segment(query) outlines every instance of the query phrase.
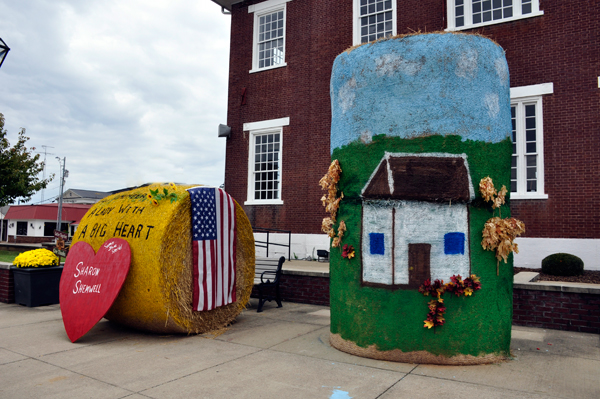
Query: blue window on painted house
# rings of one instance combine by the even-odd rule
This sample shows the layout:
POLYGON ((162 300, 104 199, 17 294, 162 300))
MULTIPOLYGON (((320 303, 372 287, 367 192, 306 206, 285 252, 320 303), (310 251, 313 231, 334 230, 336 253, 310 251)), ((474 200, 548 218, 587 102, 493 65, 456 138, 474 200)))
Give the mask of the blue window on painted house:
POLYGON ((384 234, 380 233, 371 233, 369 234, 370 240, 370 254, 373 255, 384 255, 385 253, 385 247, 384 234))
POLYGON ((461 232, 452 232, 444 234, 444 253, 447 255, 454 255, 458 254, 463 255, 465 251, 465 234, 461 232))

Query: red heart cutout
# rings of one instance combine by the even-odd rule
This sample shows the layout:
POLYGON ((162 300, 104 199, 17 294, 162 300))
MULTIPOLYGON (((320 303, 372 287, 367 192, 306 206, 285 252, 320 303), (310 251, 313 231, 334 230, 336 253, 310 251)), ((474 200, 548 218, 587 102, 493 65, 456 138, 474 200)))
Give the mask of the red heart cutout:
POLYGON ((127 241, 119 238, 112 238, 104 243, 96 255, 90 244, 83 242, 78 242, 72 246, 66 259, 60 283, 60 306, 66 332, 71 341, 75 342, 90 330, 97 322, 101 320, 112 305, 118 294, 127 276, 130 267, 131 251, 127 241))

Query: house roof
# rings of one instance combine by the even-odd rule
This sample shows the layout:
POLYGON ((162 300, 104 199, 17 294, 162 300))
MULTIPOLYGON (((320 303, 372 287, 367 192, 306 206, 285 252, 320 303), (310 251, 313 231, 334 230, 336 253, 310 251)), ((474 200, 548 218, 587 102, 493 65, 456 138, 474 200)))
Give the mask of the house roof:
POLYGON ((63 198, 71 198, 76 197, 80 198, 101 199, 111 194, 110 192, 102 192, 90 190, 72 189, 68 189, 63 196, 63 198))
MULTIPOLYGON (((57 216, 58 204, 45 204, 43 205, 16 205, 11 206, 6 215, 5 219, 18 220, 56 220, 57 216)), ((61 218, 63 222, 78 223, 93 205, 87 204, 63 204, 62 209, 61 218)))
POLYGON ((460 155, 439 153, 429 154, 398 154, 386 153, 364 188, 362 192, 362 197, 368 199, 382 199, 415 200, 435 202, 455 201, 466 202, 474 198, 474 194, 468 169, 466 155, 460 155))
POLYGON ((240 3, 244 0, 211 0, 214 2, 229 11, 231 11, 232 8, 231 8, 233 4, 240 3))

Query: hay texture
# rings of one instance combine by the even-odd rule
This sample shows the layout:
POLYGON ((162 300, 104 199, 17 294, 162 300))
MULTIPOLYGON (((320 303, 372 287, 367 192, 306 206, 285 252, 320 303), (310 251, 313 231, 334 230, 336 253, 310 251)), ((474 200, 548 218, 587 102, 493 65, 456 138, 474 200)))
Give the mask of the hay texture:
POLYGON ((105 317, 110 320, 133 328, 160 333, 203 333, 220 329, 231 323, 247 305, 252 290, 255 264, 254 241, 251 225, 241 206, 236 202, 236 231, 237 235, 236 258, 236 302, 205 312, 192 311, 192 246, 190 210, 191 202, 187 189, 198 185, 174 185, 155 184, 106 197, 91 208, 82 220, 72 242, 85 241, 97 251, 104 242, 114 236, 127 240, 131 248, 131 262, 129 274, 117 298, 105 317), (158 188, 161 193, 164 188, 177 195, 178 200, 171 202, 168 198, 153 202, 148 193, 158 188))
POLYGON ((364 348, 357 345, 351 341, 345 340, 338 334, 330 334, 330 344, 338 350, 357 356, 370 358, 378 360, 402 362, 406 363, 448 365, 475 365, 497 363, 508 360, 506 356, 492 353, 479 356, 465 355, 461 354, 449 357, 441 355, 436 355, 424 350, 419 351, 405 352, 398 349, 384 351, 380 350, 374 345, 364 348))

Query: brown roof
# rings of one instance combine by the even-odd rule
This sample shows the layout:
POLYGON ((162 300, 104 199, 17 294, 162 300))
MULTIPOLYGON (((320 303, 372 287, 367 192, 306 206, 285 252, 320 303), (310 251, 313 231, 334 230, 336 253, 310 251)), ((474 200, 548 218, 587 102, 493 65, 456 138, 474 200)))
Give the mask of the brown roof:
POLYGON ((467 202, 471 199, 469 176, 466 160, 460 156, 436 156, 398 155, 386 154, 364 189, 362 194, 362 198, 373 199, 384 199, 415 200, 440 202, 453 201, 467 202))

